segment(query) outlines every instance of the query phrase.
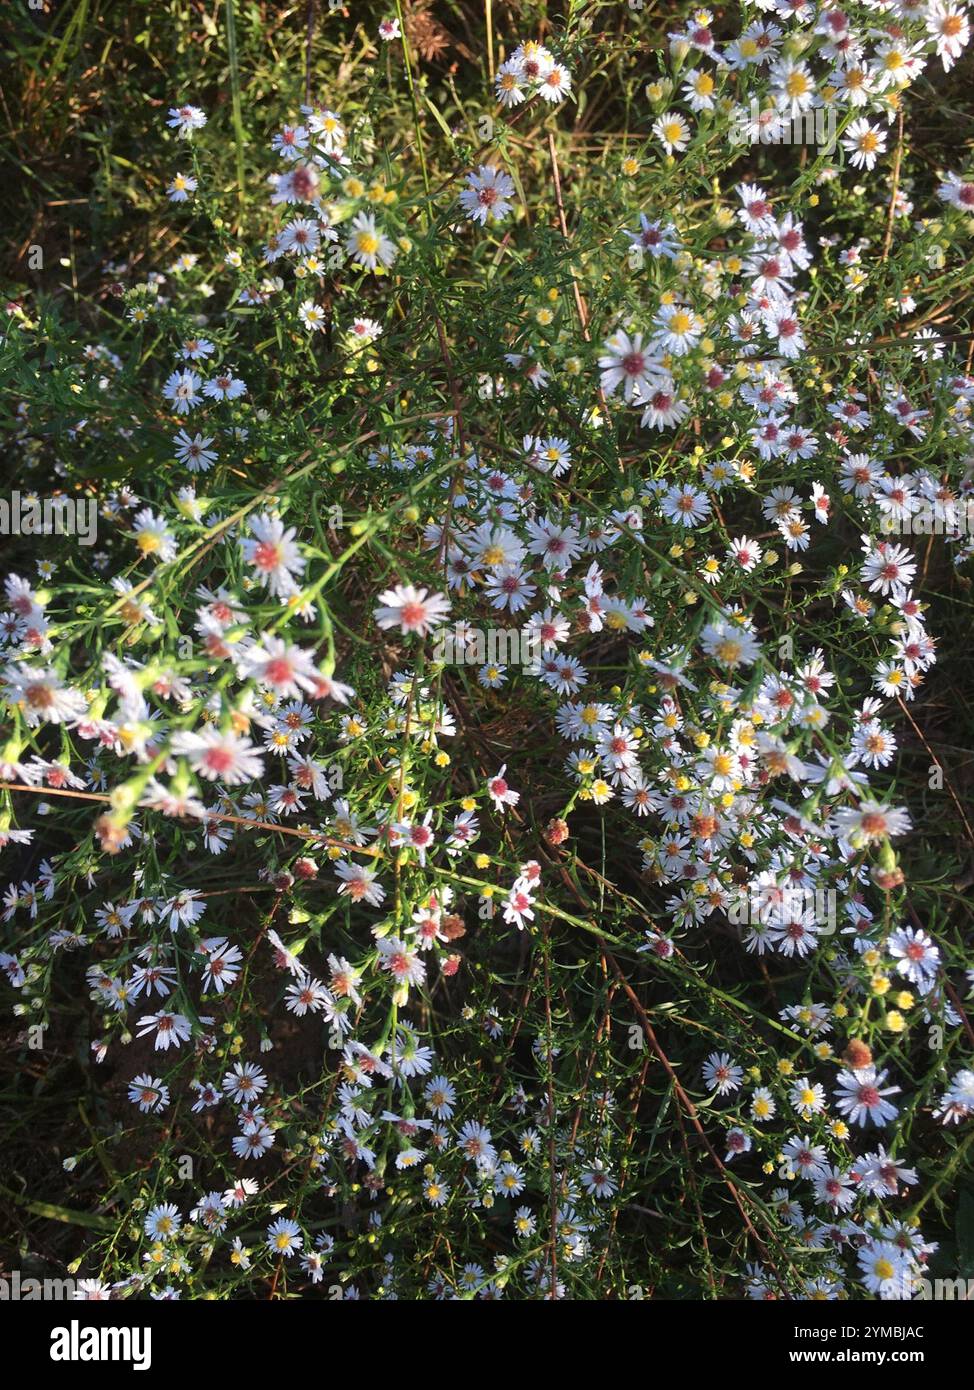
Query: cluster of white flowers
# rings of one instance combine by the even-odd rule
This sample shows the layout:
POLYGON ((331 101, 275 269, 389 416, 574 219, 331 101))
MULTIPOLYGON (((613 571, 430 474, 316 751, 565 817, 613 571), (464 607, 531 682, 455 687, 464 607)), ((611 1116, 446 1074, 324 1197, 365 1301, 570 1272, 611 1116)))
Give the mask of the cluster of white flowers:
MULTIPOLYGON (((439 309, 431 336, 443 397, 383 372, 409 318, 416 228, 373 164, 370 142, 333 110, 311 103, 272 137, 271 231, 259 252, 223 238, 205 274, 225 279, 200 331, 201 274, 191 253, 128 296, 132 331, 156 317, 172 331, 155 405, 167 418, 179 487, 109 488, 101 499, 114 550, 91 557, 103 605, 73 615, 74 595, 6 576, 0 690, 9 722, 0 848, 41 845, 47 858, 3 896, 18 937, 0 964, 25 1018, 65 952, 88 952, 87 987, 100 1019, 96 1061, 143 1037, 175 1067, 124 1082, 134 1114, 169 1121, 182 1103, 214 1124, 223 1159, 286 1175, 299 1161, 322 1203, 364 1200, 377 1239, 401 1198, 438 1231, 492 1210, 524 1258, 423 1269, 430 1296, 561 1296, 607 1243, 634 1185, 603 1020, 586 1073, 556 1098, 558 992, 510 976, 517 949, 538 943, 543 972, 558 966, 554 928, 571 928, 567 970, 587 970, 577 939, 627 951, 649 989, 662 979, 706 997, 718 948, 780 971, 781 1008, 771 1021, 719 990, 726 1042, 696 1069, 730 1162, 775 1180, 770 1205, 795 1236, 801 1297, 908 1297, 933 1246, 896 1208, 919 1175, 901 1156, 856 1147, 868 1125, 896 1136, 907 1089, 909 1028, 951 1031, 957 1047, 909 1103, 948 1127, 974 1117, 956 952, 898 896, 904 873, 893 846, 913 824, 890 775, 899 746, 893 723, 920 694, 938 653, 926 620, 925 561, 909 539, 944 536, 958 565, 969 559, 974 380, 937 335, 912 335, 890 366, 853 340, 835 370, 808 348, 823 301, 868 289, 876 247, 812 235, 808 218, 833 177, 798 182, 789 207, 748 168, 704 211, 688 196, 605 214, 606 266, 628 269, 617 297, 600 262, 591 317, 561 314, 558 286, 521 322, 489 320, 459 384, 439 309), (261 387, 260 352, 291 337, 303 353, 332 352, 357 415, 340 416, 341 448, 318 441, 279 458, 283 428, 261 387), (321 1078, 293 1097, 274 1061, 285 1026, 320 1038, 321 1078), (241 875, 254 916, 223 917, 209 864, 241 875), (71 837, 50 837, 28 808, 70 792, 71 837), (329 530, 321 502, 351 460, 355 479, 334 492, 356 517, 329 530), (640 877, 613 883, 609 836, 640 877), (477 646, 506 622, 507 657, 477 646), (99 804, 91 836, 76 817, 86 797, 99 804), (625 937, 603 928, 615 903, 625 937), (113 646, 90 659, 99 626, 113 646), (503 1038, 517 1070, 495 1065, 503 1038), (241 493, 264 459, 275 470, 241 493), (331 600, 349 573, 349 606, 331 600)), ((888 143, 879 127, 933 54, 949 69, 969 37, 964 10, 936 1, 836 8, 768 1, 736 39, 719 46, 703 9, 670 41, 679 78, 652 84, 646 146, 681 155, 755 90, 778 121, 824 107, 847 119, 842 142, 854 168, 868 174, 888 143)), ((247 1178, 149 1211, 129 1282, 159 1262, 178 1283, 193 1233, 239 1270, 292 1259, 317 1284, 337 1248, 300 1214, 268 1221, 263 1251, 248 1251, 241 1236, 287 1199, 247 1178)), ((491 162, 442 191, 478 228, 452 228, 450 248, 470 275, 469 244, 514 211, 515 179, 491 162)), ((543 45, 523 42, 495 73, 502 113, 538 97, 540 114, 572 94, 572 75, 543 45)), ((974 210, 974 183, 947 172, 938 191, 948 229, 974 210)), ((390 1248, 370 1293, 416 1288, 412 1257, 390 1248)), ((750 1263, 738 1281, 756 1299, 781 1292, 779 1272, 750 1263)), ((167 125, 188 139, 207 119, 192 105, 172 108, 167 125)), ((173 204, 191 200, 199 181, 177 172, 166 193, 173 204)), ((905 311, 878 280, 891 335, 905 311)), ((605 955, 584 989, 604 989, 605 955)), ((893 200, 889 226, 913 209, 893 200)))

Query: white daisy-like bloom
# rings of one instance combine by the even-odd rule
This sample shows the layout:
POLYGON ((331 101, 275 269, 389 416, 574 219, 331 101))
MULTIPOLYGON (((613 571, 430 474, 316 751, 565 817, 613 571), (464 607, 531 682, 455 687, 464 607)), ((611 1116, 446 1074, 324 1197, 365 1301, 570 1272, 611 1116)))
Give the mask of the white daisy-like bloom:
POLYGON ((352 221, 345 242, 346 250, 355 262, 369 271, 376 272, 380 267, 387 269, 393 265, 397 257, 397 250, 394 244, 383 232, 377 228, 374 215, 370 213, 360 212, 352 221))
POLYGON ((512 56, 512 60, 520 65, 524 73, 525 80, 535 87, 545 75, 556 60, 547 48, 536 41, 529 40, 519 45, 512 56))
POLYGON ((268 1079, 262 1068, 256 1064, 249 1062, 236 1062, 231 1069, 226 1072, 222 1080, 222 1089, 237 1104, 253 1104, 267 1087, 268 1079))
POLYGON ((177 1207, 171 1203, 159 1203, 151 1209, 144 1220, 143 1226, 146 1236, 155 1241, 165 1241, 175 1236, 179 1229, 182 1219, 177 1207))
POLYGON ((974 180, 964 180, 954 173, 949 173, 938 189, 938 197, 959 211, 970 214, 974 213, 974 180))
POLYGON ((826 1107, 824 1086, 820 1083, 812 1083, 806 1076, 794 1080, 789 1090, 789 1100, 794 1110, 806 1120, 814 1115, 823 1113, 826 1107))
POLYGON ((703 69, 696 69, 685 83, 682 90, 684 99, 688 102, 692 111, 696 113, 704 110, 709 111, 714 109, 714 94, 717 86, 711 73, 703 69))
POLYGON ((816 98, 816 87, 814 78, 805 62, 782 58, 771 67, 770 78, 774 98, 779 112, 793 119, 811 108, 816 98))
POLYGON ((537 587, 518 564, 504 564, 494 569, 486 581, 484 591, 494 608, 502 609, 506 608, 513 613, 519 612, 526 607, 537 592, 537 587))
POLYGON ((900 1088, 895 1086, 883 1087, 888 1072, 878 1072, 874 1065, 857 1070, 842 1070, 837 1077, 837 1088, 834 1093, 836 1106, 852 1122, 864 1127, 871 1121, 878 1126, 882 1126, 897 1117, 898 1108, 885 1098, 890 1095, 899 1093, 900 1088))
POLYGON ((314 1014, 331 1008, 334 1002, 330 993, 321 981, 304 974, 294 983, 288 986, 286 992, 286 1008, 300 1018, 310 1013, 314 1014))
POLYGON ((912 1262, 907 1254, 892 1242, 874 1240, 859 1251, 858 1260, 863 1285, 868 1292, 879 1295, 881 1299, 900 1300, 911 1299, 915 1291, 915 1278, 912 1262))
POLYGON ((309 257, 317 251, 321 240, 322 232, 321 223, 304 217, 295 219, 286 225, 278 235, 278 246, 281 251, 301 257, 309 257))
POLYGON ((506 807, 516 805, 520 799, 520 793, 511 788, 506 778, 507 765, 503 764, 495 776, 488 779, 486 785, 489 796, 496 810, 503 814, 506 807))
POLYGON ((783 1147, 784 1160, 803 1178, 812 1179, 827 1166, 827 1151, 824 1145, 814 1144, 810 1137, 791 1136, 783 1147))
POLYGON ((777 350, 788 359, 798 358, 805 348, 805 342, 797 312, 786 302, 769 308, 764 320, 767 333, 777 339, 777 350))
POLYGON ((227 785, 239 785, 262 777, 264 769, 263 759, 250 740, 230 731, 222 732, 210 726, 199 732, 179 731, 173 735, 171 747, 175 755, 187 757, 194 772, 210 781, 219 781, 227 785))
POLYGON ((721 665, 731 670, 743 666, 752 665, 760 653, 760 645, 753 635, 739 624, 721 619, 705 626, 701 634, 701 643, 707 655, 712 657, 721 665))
POLYGON ((249 519, 252 537, 239 542, 245 562, 254 569, 273 595, 286 600, 297 592, 294 576, 303 574, 306 564, 295 541, 296 532, 295 528, 285 529, 281 518, 268 514, 261 514, 249 519))
POLYGON ((225 937, 207 938, 202 944, 202 948, 207 954, 207 962, 202 972, 204 991, 214 990, 217 994, 223 994, 226 989, 234 984, 242 967, 243 957, 239 948, 229 943, 225 937))
POLYGON ((842 139, 843 148, 850 154, 850 165, 870 171, 875 167, 878 156, 886 151, 887 134, 864 118, 860 118, 851 123, 842 139))
POLYGON ((366 902, 373 906, 380 906, 385 897, 385 890, 376 880, 376 872, 361 865, 345 861, 338 861, 335 865, 336 876, 342 881, 338 890, 339 894, 347 896, 351 902, 357 903, 366 902))
POLYGON ((289 1258, 299 1252, 303 1246, 303 1237, 299 1226, 296 1221, 281 1217, 267 1227, 266 1245, 269 1251, 276 1256, 289 1258))
POLYGON ((170 108, 168 114, 167 125, 176 131, 178 136, 185 139, 190 138, 195 130, 201 129, 207 122, 207 117, 201 109, 188 103, 182 106, 170 108))
POLYGON ((729 1162, 739 1155, 749 1152, 752 1146, 752 1141, 749 1135, 743 1130, 735 1126, 728 1130, 725 1139, 726 1147, 725 1162, 729 1162))
POLYGON ((675 228, 671 222, 652 221, 643 213, 639 213, 640 228, 638 232, 626 231, 625 234, 631 243, 631 247, 654 258, 674 258, 680 248, 680 242, 675 228))
POLYGON ((773 236, 776 225, 770 200, 765 192, 760 186, 753 184, 741 184, 735 189, 743 205, 736 215, 747 230, 756 236, 773 236))
POLYGON ((679 356, 685 355, 694 348, 703 332, 703 325, 691 309, 677 304, 669 304, 661 307, 655 321, 659 331, 653 345, 657 350, 679 356))
POLYGON ((246 383, 241 379, 237 378, 229 371, 225 370, 220 372, 203 385, 203 394, 212 399, 222 401, 229 401, 237 399, 246 393, 246 383))
POLYGON ((137 1104, 143 1113, 158 1113, 167 1108, 170 1102, 170 1090, 161 1079, 153 1077, 147 1072, 134 1077, 128 1084, 128 1098, 132 1104, 137 1104))
POLYGON ((303 325, 309 332, 324 331, 326 324, 326 315, 324 309, 310 300, 306 300, 299 306, 299 316, 303 325))
POLYGON ((926 65, 926 61, 921 55, 921 44, 906 44, 901 37, 894 36, 879 45, 875 51, 870 67, 880 91, 885 91, 891 88, 901 89, 906 87, 916 78, 926 65))
POLYGON ((831 79, 831 83, 849 106, 853 108, 861 108, 869 102, 874 93, 875 83, 873 76, 865 67, 857 63, 850 66, 837 69, 831 79))
POLYGON ((171 373, 162 387, 164 397, 172 403, 173 410, 178 414, 187 414, 201 401, 200 391, 203 381, 192 369, 185 368, 171 373))
POLYGON ((380 594, 378 603, 374 610, 374 615, 379 627, 385 630, 397 626, 404 635, 415 634, 425 638, 433 627, 441 626, 450 611, 450 601, 444 594, 407 584, 396 586, 380 594))
POLYGON ((659 502, 664 515, 670 522, 689 528, 697 526, 710 515, 711 505, 705 493, 688 484, 670 486, 659 502))
POLYGON ((74 723, 86 715, 88 707, 87 702, 81 693, 65 685, 57 672, 50 668, 33 668, 24 664, 7 666, 2 673, 2 696, 8 704, 19 708, 28 724, 33 727, 41 723, 74 723))
POLYGON ((171 202, 178 203, 187 201, 190 195, 197 190, 198 182, 194 177, 177 172, 172 181, 166 188, 167 196, 171 202))
POLYGON ((236 656, 239 671, 244 678, 251 678, 284 699, 298 698, 302 693, 316 694, 320 676, 312 654, 284 640, 265 633, 260 640, 237 649, 236 656))
POLYGON ((375 341, 383 332, 382 327, 378 322, 370 318, 362 317, 355 317, 348 332, 350 339, 355 346, 365 346, 375 341))
POLYGON ((534 439, 529 436, 525 441, 526 447, 530 439, 529 454, 530 462, 556 478, 563 476, 569 469, 572 459, 572 451, 569 441, 560 437, 551 437, 540 439, 534 439))
POLYGON ((378 968, 390 974, 399 986, 422 985, 426 979, 426 967, 413 948, 397 937, 392 936, 381 938, 377 943, 379 954, 378 968))
POLYGON ((177 553, 177 546, 164 518, 159 517, 150 508, 144 508, 137 513, 133 520, 133 537, 141 553, 145 556, 151 556, 161 562, 167 562, 173 559, 177 553))
POLYGON ((510 58, 498 67, 495 77, 495 94, 498 101, 505 109, 519 105, 525 100, 527 84, 522 64, 510 58))
POLYGON ((154 1050, 168 1050, 171 1046, 178 1049, 183 1042, 189 1040, 192 1029, 189 1019, 181 1014, 161 1010, 155 1014, 144 1016, 138 1020, 137 1036, 142 1037, 155 1032, 154 1050))
POLYGON ((744 535, 732 541, 726 553, 729 560, 733 561, 740 569, 747 573, 751 572, 761 561, 763 554, 762 548, 756 541, 749 539, 744 535))
POLYGON ((936 975, 940 966, 940 951, 931 938, 921 929, 902 927, 892 933, 887 944, 890 955, 897 959, 897 972, 924 992, 936 975))
POLYGON ((641 427, 662 430, 678 424, 690 413, 690 401, 678 397, 674 381, 670 378, 664 378, 661 384, 645 398, 645 409, 640 421, 641 427))
POLYGON ((601 370, 600 385, 606 395, 613 395, 621 385, 626 403, 645 400, 666 375, 660 361, 648 347, 644 347, 642 333, 629 334, 619 329, 603 342, 603 353, 598 357, 598 365, 601 370))
POLYGON ((835 813, 834 820, 838 833, 854 845, 864 845, 905 834, 911 827, 910 817, 906 809, 886 806, 872 800, 864 799, 854 808, 843 808, 835 813))
POLYGON ((458 1148, 465 1157, 473 1161, 480 1170, 491 1170, 496 1163, 497 1151, 493 1144, 490 1130, 475 1121, 471 1120, 464 1123, 457 1135, 456 1143, 458 1148))
POLYGON ((974 1113, 974 1070, 964 1068, 955 1074, 940 1100, 938 1109, 934 1113, 935 1117, 942 1119, 943 1124, 956 1123, 974 1113))
POLYGON ((936 39, 936 49, 945 71, 949 71, 970 40, 970 26, 966 11, 960 5, 939 0, 929 0, 926 9, 926 25, 928 33, 936 39))
POLYGON ((743 1079, 743 1068, 733 1061, 728 1053, 719 1053, 715 1052, 708 1057, 702 1069, 703 1080, 708 1089, 714 1090, 718 1095, 727 1095, 739 1089, 743 1079))
POLYGON ((882 542, 869 549, 860 573, 862 582, 868 586, 871 592, 879 591, 883 595, 896 594, 913 582, 916 572, 916 561, 913 555, 907 548, 888 542, 882 542))
POLYGON ((539 645, 543 651, 553 650, 568 639, 570 632, 570 624, 568 619, 557 613, 549 606, 543 612, 533 614, 523 629, 524 636, 532 646, 539 645))
POLYGON ((173 438, 174 451, 177 459, 193 472, 207 472, 218 457, 217 451, 210 448, 213 442, 213 437, 205 437, 199 432, 191 438, 186 431, 181 429, 173 438))
POLYGON ((484 226, 488 220, 500 222, 513 210, 511 199, 516 191, 513 181, 506 172, 493 165, 481 165, 477 171, 466 176, 468 186, 461 193, 458 199, 468 218, 484 226))
POLYGON ((310 133, 315 137, 315 147, 324 154, 333 156, 341 153, 346 141, 346 132, 339 115, 331 110, 311 107, 302 105, 301 111, 307 118, 307 126, 310 133))
POLYGON ((675 112, 667 112, 659 117, 652 126, 652 133, 663 145, 668 155, 672 155, 674 151, 682 152, 689 142, 690 134, 689 127, 683 116, 675 112))
POLYGON ((540 80, 538 86, 538 92, 542 99, 551 104, 557 104, 561 102, 570 94, 572 83, 570 74, 565 66, 555 61, 540 80))
POLYGON ((273 150, 283 158, 289 161, 297 160, 303 151, 307 148, 309 140, 309 132, 303 125, 296 126, 286 125, 273 136, 271 144, 273 150))

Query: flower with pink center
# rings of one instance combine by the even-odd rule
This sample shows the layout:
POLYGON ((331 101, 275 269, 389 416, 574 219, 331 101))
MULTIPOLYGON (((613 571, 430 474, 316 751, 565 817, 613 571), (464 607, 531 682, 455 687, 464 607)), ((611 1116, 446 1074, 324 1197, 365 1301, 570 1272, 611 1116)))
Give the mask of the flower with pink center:
POLYGON ((298 592, 295 577, 303 574, 306 564, 295 543, 296 529, 285 529, 281 518, 268 514, 261 514, 250 519, 250 529, 253 538, 240 542, 245 562, 256 571, 258 577, 277 598, 288 599, 298 592))
POLYGON ((416 634, 424 638, 433 628, 442 624, 450 610, 449 600, 444 594, 406 584, 393 587, 381 593, 374 613, 378 626, 384 630, 397 626, 404 635, 416 634))
POLYGON ((310 653, 279 638, 264 633, 259 643, 254 643, 238 653, 238 662, 241 675, 254 679, 261 685, 285 699, 298 697, 301 692, 315 693, 320 677, 310 653))
POLYGON ((506 764, 503 764, 497 775, 487 781, 487 791, 495 807, 499 812, 503 813, 506 807, 516 805, 520 799, 520 793, 510 788, 505 778, 506 764))
POLYGON ((413 822, 405 821, 395 824, 392 828, 402 839, 404 845, 408 848, 415 850, 420 866, 425 868, 427 852, 433 847, 435 835, 429 824, 432 818, 432 810, 428 810, 422 822, 413 822))
POLYGON ((515 185, 508 174, 492 165, 481 165, 476 172, 467 175, 468 186, 460 195, 459 201, 469 219, 484 225, 489 221, 501 221, 512 211, 511 199, 515 192, 515 185))
POLYGON ((746 536, 741 536, 732 542, 728 550, 728 558, 736 562, 743 571, 748 572, 754 569, 761 560, 763 554, 761 546, 755 541, 751 541, 746 536))
POLYGON ((191 1034, 191 1023, 183 1014, 161 1011, 156 1014, 144 1016, 138 1020, 137 1036, 141 1037, 155 1032, 154 1050, 168 1050, 170 1046, 179 1047, 183 1041, 187 1041, 191 1034))
POLYGON ((509 924, 516 925, 519 930, 523 930, 526 922, 534 920, 533 900, 529 893, 515 886, 508 895, 503 908, 503 918, 509 924))
POLYGON ((361 865, 346 861, 338 861, 335 866, 336 876, 342 881, 339 894, 346 895, 352 903, 368 903, 374 906, 380 906, 385 896, 385 890, 376 880, 375 872, 361 865))
POLYGON ((648 399, 665 374, 660 361, 643 346, 643 335, 637 332, 632 336, 620 329, 603 343, 603 353, 597 361, 601 372, 600 385, 607 395, 613 395, 621 386, 626 403, 648 399))
POLYGON ((413 950, 404 941, 397 937, 388 937, 378 940, 379 968, 389 973, 399 986, 422 985, 426 979, 426 967, 413 950))
POLYGON ((249 739, 241 737, 231 731, 221 732, 214 728, 206 728, 200 733, 180 731, 173 736, 171 747, 174 754, 187 757, 194 771, 208 781, 220 781, 227 785, 238 785, 262 777, 264 768, 263 760, 249 739))
POLYGON ((838 1088, 835 1092, 836 1106, 852 1122, 864 1126, 871 1121, 878 1126, 882 1126, 897 1116, 899 1109, 885 1098, 890 1095, 899 1093, 900 1088, 895 1086, 883 1087, 888 1072, 878 1072, 874 1065, 857 1070, 842 1070, 837 1077, 838 1088))

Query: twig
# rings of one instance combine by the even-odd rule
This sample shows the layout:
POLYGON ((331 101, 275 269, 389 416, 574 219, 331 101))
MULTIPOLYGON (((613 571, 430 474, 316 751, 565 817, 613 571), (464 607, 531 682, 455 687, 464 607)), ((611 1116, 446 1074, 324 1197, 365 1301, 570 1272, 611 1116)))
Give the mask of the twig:
POLYGON ((898 192, 900 171, 903 151, 904 112, 901 107, 899 114, 897 144, 892 173, 892 187, 887 220, 887 224, 881 261, 886 262, 888 258, 891 245, 898 192))
POLYGON ((307 7, 307 19, 305 69, 305 105, 311 105, 311 97, 312 50, 316 18, 316 0, 308 0, 307 7))
POLYGON ((942 763, 937 757, 924 735, 910 713, 902 698, 897 695, 897 702, 934 765, 943 773, 944 783, 957 809, 966 830, 969 844, 974 848, 974 832, 968 820, 962 805, 942 763))
POLYGON ((546 922, 543 928, 543 953, 544 969, 547 1071, 546 1084, 546 1105, 549 1145, 549 1202, 551 1286, 549 1298, 554 1301, 557 1297, 557 1190, 555 1174, 555 1114, 553 1092, 553 1073, 550 966, 549 951, 549 930, 546 922))
POLYGON ((663 1067, 673 1087, 674 1092, 688 1119, 700 1138, 735 1202, 745 1224, 745 1229, 755 1243, 762 1257, 776 1276, 784 1292, 785 1286, 765 1244, 755 1227, 745 1206, 742 1195, 719 1156, 712 1146, 701 1123, 695 1106, 683 1088, 670 1061, 659 1043, 648 1017, 639 1000, 611 952, 604 948, 606 959, 616 975, 636 1014, 651 1048, 663 1067))
MULTIPOLYGON (((207 810, 205 818, 193 817, 180 817, 195 824, 213 820, 282 834, 373 857, 378 856, 382 851, 374 848, 349 844, 325 835, 319 831, 301 829, 255 819, 207 810)), ((111 803, 111 795, 103 793, 89 793, 21 784, 0 780, 0 790, 27 792, 37 795, 52 796, 105 803, 111 803)))

